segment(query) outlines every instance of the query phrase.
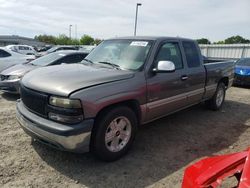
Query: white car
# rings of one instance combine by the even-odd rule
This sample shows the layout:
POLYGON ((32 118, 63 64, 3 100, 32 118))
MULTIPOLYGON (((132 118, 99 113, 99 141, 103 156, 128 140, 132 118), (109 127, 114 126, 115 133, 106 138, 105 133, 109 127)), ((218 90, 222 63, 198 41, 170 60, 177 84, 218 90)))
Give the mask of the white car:
POLYGON ((1 48, 0 46, 0 72, 1 72, 6 69, 14 65, 19 64, 25 63, 31 61, 35 59, 35 56, 33 55, 26 55, 18 53, 15 52, 6 48, 1 48))
POLYGON ((38 53, 38 56, 42 56, 55 52, 65 50, 79 50, 79 47, 78 46, 74 46, 60 45, 56 45, 58 46, 54 46, 48 50, 47 51, 38 53))
POLYGON ((35 49, 31 46, 25 45, 9 45, 7 46, 6 47, 6 48, 15 52, 20 53, 26 55, 37 55, 37 53, 35 49))
POLYGON ((94 45, 83 45, 79 46, 79 51, 88 52, 88 53, 92 51, 96 46, 94 45))

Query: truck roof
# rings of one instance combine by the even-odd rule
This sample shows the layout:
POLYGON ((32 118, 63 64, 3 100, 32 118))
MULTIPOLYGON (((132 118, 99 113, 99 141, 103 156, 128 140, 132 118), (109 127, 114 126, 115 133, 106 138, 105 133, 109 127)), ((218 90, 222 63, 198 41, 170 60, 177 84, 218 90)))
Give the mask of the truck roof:
POLYGON ((186 40, 190 40, 194 41, 191 39, 179 37, 175 37, 161 36, 128 36, 126 37, 118 37, 109 39, 109 40, 118 39, 130 39, 134 40, 132 39, 139 40, 169 40, 173 39, 186 40))

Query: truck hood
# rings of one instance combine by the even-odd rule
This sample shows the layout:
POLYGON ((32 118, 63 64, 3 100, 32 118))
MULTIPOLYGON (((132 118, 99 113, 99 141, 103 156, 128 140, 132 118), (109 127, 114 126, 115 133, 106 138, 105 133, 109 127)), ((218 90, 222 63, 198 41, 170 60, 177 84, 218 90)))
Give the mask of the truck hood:
POLYGON ((66 64, 64 65, 60 65, 40 68, 30 72, 25 75, 22 80, 22 84, 26 87, 35 90, 55 95, 64 96, 69 96, 73 92, 77 90, 111 82, 132 78, 134 76, 134 72, 128 71, 113 69, 104 68, 92 66, 88 66, 81 64, 66 64))
POLYGON ((37 68, 39 67, 28 64, 17 64, 19 65, 15 65, 5 70, 0 74, 5 75, 17 75, 21 76, 30 71, 36 68, 37 68))
POLYGON ((4 70, 8 69, 8 68, 18 64, 22 64, 27 62, 28 60, 24 58, 16 59, 18 58, 9 59, 5 60, 3 57, 2 61, 0 57, 0 73, 4 70))

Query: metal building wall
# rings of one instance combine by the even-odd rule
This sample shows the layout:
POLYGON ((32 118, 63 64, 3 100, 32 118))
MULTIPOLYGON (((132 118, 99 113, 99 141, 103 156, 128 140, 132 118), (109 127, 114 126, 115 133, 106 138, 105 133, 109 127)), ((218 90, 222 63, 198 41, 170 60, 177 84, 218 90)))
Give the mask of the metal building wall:
POLYGON ((4 46, 12 44, 21 44, 33 46, 42 46, 46 45, 45 43, 37 41, 36 40, 32 38, 24 37, 13 35, 0 35, 0 46, 4 46))
POLYGON ((213 44, 209 45, 198 45, 200 46, 202 55, 203 55, 209 58, 213 58, 230 59, 236 59, 246 57, 250 57, 250 44, 213 44))

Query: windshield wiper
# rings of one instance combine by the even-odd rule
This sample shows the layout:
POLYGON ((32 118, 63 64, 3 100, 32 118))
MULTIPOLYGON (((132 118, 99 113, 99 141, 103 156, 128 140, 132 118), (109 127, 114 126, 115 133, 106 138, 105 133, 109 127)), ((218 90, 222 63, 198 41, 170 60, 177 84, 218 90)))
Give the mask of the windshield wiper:
POLYGON ((108 62, 102 61, 103 62, 99 62, 97 63, 103 64, 110 65, 114 68, 120 69, 120 66, 116 64, 108 62))

